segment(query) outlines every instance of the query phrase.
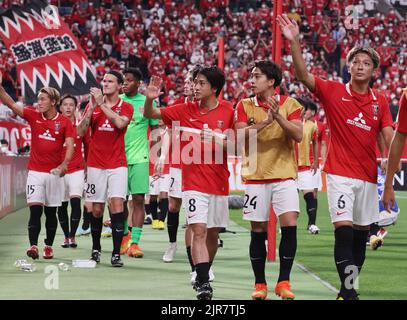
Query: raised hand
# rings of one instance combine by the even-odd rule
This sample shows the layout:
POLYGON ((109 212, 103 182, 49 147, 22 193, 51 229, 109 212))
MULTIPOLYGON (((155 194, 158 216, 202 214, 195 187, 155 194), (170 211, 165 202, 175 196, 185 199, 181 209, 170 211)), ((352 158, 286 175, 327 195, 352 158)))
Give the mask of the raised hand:
POLYGON ((395 199, 395 195, 394 191, 393 186, 386 186, 385 184, 384 189, 381 198, 382 201, 385 209, 386 209, 386 211, 390 212, 392 207, 394 207, 396 201, 395 199))
POLYGON ((104 102, 104 97, 102 92, 101 89, 92 87, 90 90, 91 97, 91 101, 93 97, 93 103, 96 102, 96 105, 102 105, 104 102))
POLYGON ((279 15, 277 18, 280 28, 285 37, 290 41, 292 41, 298 39, 300 31, 299 32, 299 27, 295 20, 291 20, 285 15, 279 15))
POLYGON ((162 80, 161 78, 156 76, 152 76, 149 84, 145 91, 145 93, 146 97, 152 100, 156 99, 157 98, 164 93, 162 92, 161 91, 162 80))
POLYGON ((273 116, 274 118, 279 112, 279 102, 276 97, 272 96, 274 97, 269 97, 266 102, 270 112, 273 116))

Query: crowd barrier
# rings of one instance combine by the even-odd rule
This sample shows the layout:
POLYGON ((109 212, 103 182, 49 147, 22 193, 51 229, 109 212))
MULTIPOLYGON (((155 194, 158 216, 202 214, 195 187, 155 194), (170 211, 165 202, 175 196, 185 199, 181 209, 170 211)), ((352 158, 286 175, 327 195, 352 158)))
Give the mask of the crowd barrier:
POLYGON ((0 219, 9 213, 20 209, 26 206, 26 201, 25 192, 27 176, 27 170, 28 156, 6 156, 0 155, 0 219))

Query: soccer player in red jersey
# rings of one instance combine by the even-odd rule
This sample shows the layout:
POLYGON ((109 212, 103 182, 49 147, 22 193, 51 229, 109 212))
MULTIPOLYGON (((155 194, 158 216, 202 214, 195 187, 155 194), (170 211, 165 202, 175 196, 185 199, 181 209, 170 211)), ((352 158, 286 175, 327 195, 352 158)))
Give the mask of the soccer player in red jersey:
POLYGON ((108 200, 111 213, 113 248, 111 263, 113 267, 122 267, 123 263, 120 257, 120 250, 124 229, 124 208, 123 204, 127 194, 127 183, 128 179, 127 164, 124 143, 124 136, 128 125, 133 114, 133 108, 131 104, 125 102, 118 96, 124 80, 122 73, 115 71, 110 71, 105 74, 102 82, 103 92, 97 88, 91 88, 91 99, 84 116, 77 128, 78 135, 84 136, 90 126, 91 130, 91 139, 87 162, 87 178, 86 197, 93 205, 91 220, 91 230, 93 243, 91 259, 100 263, 101 247, 100 240, 103 221, 103 214, 106 200, 108 200))
POLYGON ((330 132, 331 141, 324 169, 327 174, 328 201, 332 222, 335 229, 335 246, 334 253, 336 266, 341 282, 341 288, 337 299, 358 299, 358 294, 354 287, 354 281, 360 272, 365 259, 366 245, 366 240, 369 230, 370 224, 379 221, 379 214, 377 202, 377 181, 376 142, 381 131, 388 147, 393 135, 392 120, 388 104, 384 96, 372 90, 369 86, 375 72, 379 66, 380 58, 375 49, 355 47, 347 54, 347 64, 351 77, 349 83, 345 84, 321 79, 308 72, 305 62, 302 56, 298 25, 290 20, 285 16, 279 16, 278 19, 282 32, 289 41, 297 78, 311 91, 318 97, 324 107, 330 132))
POLYGON ((14 102, 1 85, 2 77, 0 72, 0 101, 10 108, 14 113, 27 120, 31 128, 32 136, 30 157, 28 167, 27 190, 26 188, 27 202, 30 209, 30 217, 28 225, 30 247, 27 251, 27 255, 34 259, 39 259, 38 244, 38 239, 41 228, 41 216, 44 208, 46 219, 46 235, 43 259, 53 259, 53 251, 52 247, 55 237, 58 222, 56 217, 57 207, 61 206, 62 194, 62 186, 61 177, 67 172, 68 164, 72 157, 74 148, 73 133, 73 128, 70 120, 56 111, 60 98, 59 92, 55 88, 47 87, 40 89, 37 100, 38 106, 38 111, 20 105, 14 102), (64 144, 66 144, 66 155, 61 162, 64 144))
MULTIPOLYGON (((180 146, 180 133, 178 128, 169 128, 169 146, 166 145, 164 140, 161 152, 165 152, 168 150, 169 155, 170 177, 171 180, 169 192, 169 212, 167 224, 169 239, 169 245, 163 256, 163 262, 172 262, 174 258, 177 248, 177 232, 179 224, 179 214, 182 203, 182 172, 180 146), (176 148, 172 146, 176 144, 176 148)), ((194 101, 193 82, 193 70, 197 68, 197 65, 187 73, 184 83, 184 96, 175 100, 173 105, 182 104, 194 101)), ((194 266, 191 253, 191 235, 190 228, 187 227, 185 231, 185 241, 188 258, 193 272, 194 272, 194 266)), ((161 172, 163 164, 159 163, 160 167, 156 167, 161 172)))
MULTIPOLYGON (((83 146, 85 137, 78 136, 76 132, 76 126, 77 120, 75 116, 75 113, 77 105, 77 99, 70 94, 62 96, 59 111, 70 120, 73 126, 74 134, 74 154, 68 166, 67 174, 63 178, 63 199, 62 206, 58 208, 58 218, 65 237, 64 243, 62 245, 63 249, 69 247, 76 248, 77 244, 75 240, 75 236, 81 217, 81 200, 84 189, 84 184, 85 176, 84 172, 85 164, 83 153, 83 146), (71 210, 70 220, 68 217, 68 200, 71 205, 71 210)), ((66 147, 65 145, 63 154, 65 157, 66 147)))
POLYGON ((234 139, 225 139, 213 130, 222 130, 233 129, 234 123, 234 110, 217 99, 225 83, 225 77, 222 71, 216 67, 204 66, 194 72, 194 90, 196 101, 177 105, 158 110, 152 108, 152 101, 159 97, 162 80, 153 76, 146 91, 146 99, 144 112, 146 117, 160 119, 168 126, 175 127, 175 122, 179 122, 181 134, 183 196, 184 196, 188 224, 191 228, 193 233, 192 246, 192 255, 197 274, 195 286, 198 300, 208 300, 212 298, 212 289, 209 283, 209 270, 217 251, 218 245, 218 232, 228 225, 228 200, 229 186, 228 181, 229 173, 227 165, 227 149, 234 146, 234 139))
POLYGON ((387 172, 382 199, 385 209, 389 211, 393 207, 396 200, 393 187, 393 181, 394 175, 396 171, 400 170, 400 161, 402 153, 404 149, 406 136, 407 136, 407 88, 404 88, 399 104, 399 111, 397 119, 397 125, 396 132, 393 138, 389 151, 388 163, 387 168, 387 172))

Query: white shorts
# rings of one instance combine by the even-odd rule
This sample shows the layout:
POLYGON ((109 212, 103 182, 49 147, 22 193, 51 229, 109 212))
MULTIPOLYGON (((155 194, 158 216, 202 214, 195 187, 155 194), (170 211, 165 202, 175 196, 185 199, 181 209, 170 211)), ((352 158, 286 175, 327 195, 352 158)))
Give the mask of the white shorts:
POLYGON ((185 206, 186 217, 188 225, 200 223, 206 224, 208 228, 227 228, 229 221, 228 196, 213 195, 195 191, 184 191, 183 196, 183 202, 185 206))
POLYGON ((308 170, 304 171, 299 171, 298 173, 297 182, 297 186, 298 190, 313 190, 315 187, 315 179, 312 170, 308 170))
POLYGON ((342 221, 350 221, 357 225, 363 226, 367 226, 380 220, 378 205, 377 185, 366 181, 331 174, 327 174, 327 188, 328 204, 332 223, 342 221))
POLYGON ((171 166, 170 171, 170 181, 169 196, 174 198, 178 198, 182 199, 182 170, 178 168, 172 168, 171 166))
POLYGON ((317 172, 313 177, 314 181, 314 189, 318 189, 318 191, 322 191, 322 185, 323 187, 322 181, 322 177, 321 168, 320 170, 318 167, 317 172))
POLYGON ((290 179, 285 181, 263 184, 247 184, 245 192, 245 201, 243 211, 243 219, 246 220, 260 222, 264 222, 269 220, 270 210, 271 203, 273 205, 273 209, 277 217, 288 212, 300 212, 299 205, 299 199, 296 181, 290 179))
POLYGON ((154 177, 150 176, 149 179, 149 194, 152 195, 159 195, 160 192, 169 192, 171 182, 170 175, 166 174, 159 177, 154 177))
POLYGON ((69 201, 70 198, 75 197, 82 197, 82 196, 84 189, 85 179, 84 174, 84 170, 80 170, 69 174, 67 174, 61 179, 63 180, 62 185, 62 189, 63 201, 69 201))
POLYGON ((62 187, 63 179, 59 176, 48 173, 33 171, 28 171, 26 194, 27 202, 28 204, 35 203, 40 203, 46 206, 52 207, 56 207, 61 206, 62 202, 62 187))
POLYGON ((108 199, 116 197, 126 199, 127 191, 128 172, 127 167, 121 167, 113 169, 103 169, 88 167, 87 170, 86 197, 86 201, 93 202, 104 203, 108 199))

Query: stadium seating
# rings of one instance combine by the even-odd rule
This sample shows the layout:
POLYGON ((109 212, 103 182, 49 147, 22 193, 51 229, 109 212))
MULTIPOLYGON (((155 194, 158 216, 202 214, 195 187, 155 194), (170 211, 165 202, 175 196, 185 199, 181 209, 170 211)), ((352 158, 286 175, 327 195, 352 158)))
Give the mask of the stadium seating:
MULTIPOLYGON (((99 80, 106 70, 135 66, 142 70, 146 79, 151 75, 159 75, 164 78, 165 90, 173 95, 162 98, 161 104, 171 104, 182 92, 182 80, 188 66, 196 63, 217 64, 217 38, 220 33, 225 36, 225 72, 227 76, 227 84, 224 92, 225 98, 235 103, 248 94, 249 86, 247 81, 252 59, 271 57, 271 1, 206 0, 198 1, 146 1, 114 0, 96 1, 54 1, 50 2, 59 5, 60 13, 68 23, 95 67, 99 80)), ((303 0, 284 1, 283 10, 299 23, 302 32, 306 58, 311 69, 314 73, 327 78, 348 78, 344 60, 349 49, 356 44, 369 45, 377 49, 382 57, 381 66, 374 87, 383 91, 387 96, 396 114, 400 88, 407 86, 406 57, 406 7, 399 1, 392 1, 396 9, 385 14, 372 10, 371 1, 303 0), (345 7, 353 4, 358 13, 358 29, 350 29, 346 24, 345 7)), ((307 90, 293 78, 292 66, 286 41, 283 45, 283 69, 292 72, 285 72, 281 89, 294 96, 307 95, 307 90)), ((16 76, 15 65, 10 53, 0 44, 0 70, 4 73, 5 83, 15 97, 16 76)), ((21 1, 3 1, 3 9, 9 5, 21 1)))

